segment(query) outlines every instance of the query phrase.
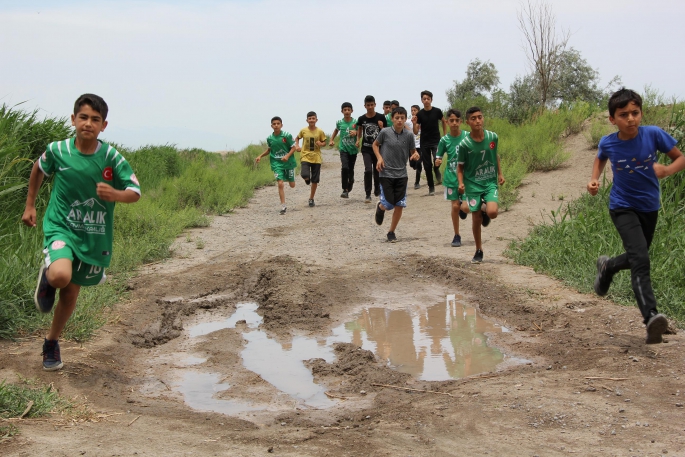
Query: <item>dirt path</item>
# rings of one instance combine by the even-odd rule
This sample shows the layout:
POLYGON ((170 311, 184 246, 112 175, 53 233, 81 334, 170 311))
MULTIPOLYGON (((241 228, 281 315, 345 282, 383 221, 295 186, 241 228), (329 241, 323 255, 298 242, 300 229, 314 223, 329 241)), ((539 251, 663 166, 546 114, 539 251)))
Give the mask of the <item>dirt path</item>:
MULTIPOLYGON (((326 153, 316 208, 306 207, 308 188, 299 180, 295 191, 287 190, 289 212, 281 217, 275 187, 260 189, 248 206, 176 241, 176 256, 168 262, 148 267, 132 284, 131 301, 117 307, 118 322, 103 328, 98 337, 84 345, 63 343, 64 371, 44 374, 38 362, 39 341, 1 342, 0 378, 12 381, 23 375, 54 384, 61 393, 87 405, 89 412, 75 420, 65 417, 16 422, 22 435, 0 444, 4 456, 141 455, 378 455, 425 456, 448 455, 685 455, 683 335, 670 336, 668 344, 646 348, 638 311, 566 289, 558 282, 512 263, 501 254, 510 240, 523 237, 533 224, 584 190, 594 152, 587 150, 583 136, 566 140, 572 156, 566 169, 530 176, 521 190, 521 201, 484 230, 485 263, 475 266, 468 263, 475 252, 468 218, 461 231, 465 246, 453 249, 449 204, 440 196, 428 197, 426 188, 409 191, 408 207, 397 231, 399 243, 385 243, 386 229, 373 224, 373 205, 364 204, 361 185, 354 189, 349 200, 339 199, 339 162, 332 150, 326 153), (427 362, 422 353, 397 362, 404 339, 379 338, 376 354, 345 343, 333 347, 334 358, 308 355, 306 374, 286 372, 280 365, 294 351, 321 354, 340 329, 362 324, 382 327, 409 308, 437 344, 444 340, 431 325, 432 310, 457 310, 473 325, 486 325, 473 308, 511 331, 490 333, 488 343, 501 349, 505 363, 480 375, 449 381, 423 381, 405 372, 427 362), (227 318, 244 302, 259 303, 258 315, 245 311, 246 322, 196 336, 198 325, 227 318), (266 344, 261 376, 244 366, 243 359, 251 344, 266 344), (296 398, 303 385, 320 386, 317 408, 296 398), (204 382, 211 391, 203 397, 191 387, 204 382), (233 413, 200 412, 221 406, 233 413), (462 304, 443 304, 450 293, 462 304), (394 385, 406 390, 381 387, 374 384, 394 385)), ((460 370, 479 365, 478 355, 469 347, 453 357, 460 370)), ((357 165, 357 180, 362 181, 361 160, 357 165)))

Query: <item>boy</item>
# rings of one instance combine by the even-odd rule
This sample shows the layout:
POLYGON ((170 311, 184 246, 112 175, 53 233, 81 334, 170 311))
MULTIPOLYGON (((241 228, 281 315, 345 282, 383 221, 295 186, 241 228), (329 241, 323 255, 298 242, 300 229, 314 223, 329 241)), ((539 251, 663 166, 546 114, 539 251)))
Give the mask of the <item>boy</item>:
POLYGON ((373 149, 373 144, 381 129, 387 126, 387 122, 385 116, 375 112, 375 99, 372 95, 367 95, 364 100, 364 105, 367 112, 358 118, 357 123, 358 134, 357 135, 356 148, 361 141, 361 151, 364 162, 365 171, 364 174, 364 183, 366 196, 365 203, 371 203, 372 179, 374 195, 379 197, 380 193, 379 174, 377 167, 377 158, 373 149))
POLYGON ((461 238, 459 232, 459 218, 466 219, 466 213, 462 210, 467 208, 466 204, 462 203, 457 176, 457 147, 462 140, 466 137, 467 133, 460 129, 461 121, 461 112, 456 109, 449 109, 446 114, 449 132, 441 138, 437 150, 435 163, 438 168, 442 163, 442 158, 446 154, 447 166, 445 172, 443 184, 445 188, 445 199, 451 201, 452 210, 451 214, 454 230, 454 236, 451 245, 453 247, 461 247, 461 238))
POLYGON ((76 100, 71 120, 77 137, 49 144, 43 154, 35 163, 31 172, 25 211, 21 222, 30 227, 36 227, 36 197, 44 176, 55 175, 50 198, 43 221, 45 263, 40 267, 34 301, 39 311, 47 313, 52 310, 57 289, 61 289, 50 329, 43 343, 43 367, 47 372, 63 368, 58 340, 75 307, 81 287, 102 284, 106 278, 104 269, 110 265, 113 236, 113 215, 116 202, 133 203, 140 199, 140 186, 127 161, 111 146, 98 140, 98 136, 107 126, 108 106, 100 96, 85 93, 76 100))
POLYGON ((607 294, 614 274, 622 270, 630 269, 632 287, 646 327, 646 344, 654 344, 663 342, 662 335, 669 326, 665 316, 658 313, 651 283, 649 249, 655 231, 660 203, 660 188, 658 180, 685 169, 685 158, 676 145, 676 140, 661 129, 654 126, 640 126, 642 115, 642 98, 634 91, 623 88, 611 95, 608 104, 610 122, 618 127, 618 131, 602 138, 599 144, 599 150, 594 162, 591 180, 586 187, 592 196, 597 194, 600 184, 599 180, 608 159, 613 169, 613 185, 610 193, 609 214, 623 242, 625 252, 617 257, 600 256, 597 261, 597 273, 594 283, 594 290, 600 297, 607 294), (666 154, 672 162, 666 167, 657 161, 656 151, 666 154))
POLYGON ((429 195, 434 195, 435 185, 432 174, 434 171, 437 184, 441 183, 442 179, 439 167, 434 166, 434 158, 440 138, 440 132, 439 123, 442 121, 443 131, 447 133, 447 126, 442 111, 438 108, 432 107, 433 93, 427 90, 421 91, 421 99, 424 106, 412 120, 415 136, 421 129, 420 147, 423 164, 429 188, 429 195))
POLYGON ((395 231, 401 217, 403 209, 406 205, 406 195, 408 178, 406 167, 408 159, 418 160, 418 155, 415 148, 414 134, 405 128, 407 113, 403 107, 397 107, 392 113, 393 127, 383 129, 373 143, 373 150, 377 159, 377 168, 380 174, 380 200, 377 205, 375 216, 375 221, 379 226, 383 222, 385 211, 394 209, 390 229, 387 235, 387 240, 392 243, 397 241, 395 231))
POLYGON ((303 128, 299 133, 295 140, 296 151, 301 152, 301 176, 307 185, 311 184, 310 197, 308 201, 309 208, 315 206, 314 198, 320 178, 320 171, 322 162, 321 147, 326 145, 326 136, 324 132, 316 126, 317 116, 315 112, 311 111, 307 113, 307 119, 308 127, 303 128), (299 139, 303 139, 303 143, 302 147, 299 146, 299 139))
POLYGON ((341 134, 339 142, 339 150, 341 161, 341 174, 342 190, 341 198, 349 198, 349 193, 352 189, 354 181, 354 169, 356 162, 358 150, 355 144, 355 139, 357 135, 356 124, 356 120, 351 117, 353 110, 352 104, 348 102, 344 102, 341 106, 341 110, 344 118, 336 122, 336 126, 330 139, 329 146, 333 147, 335 138, 339 132, 341 134))
MULTIPOLYGON (((414 189, 416 190, 420 189, 420 180, 422 169, 422 160, 420 159, 416 161, 410 161, 410 166, 416 170, 416 176, 415 180, 414 189)), ((415 135, 415 145, 418 153, 421 157, 420 144, 420 138, 421 134, 420 129, 415 135)), ((412 105, 411 108, 412 120, 416 119, 416 117, 420 109, 418 105, 412 105)), ((412 124, 412 132, 413 130, 413 122, 412 124)))
POLYGON ((490 219, 496 219, 498 212, 498 184, 502 185, 506 182, 501 169, 499 157, 497 153, 498 137, 496 133, 488 131, 483 128, 483 115, 481 109, 477 107, 471 107, 466 112, 466 122, 472 131, 466 136, 457 147, 458 161, 457 175, 459 184, 459 192, 464 194, 464 199, 467 204, 472 216, 472 228, 477 250, 471 263, 480 263, 483 259, 481 236, 481 225, 488 226, 490 219), (482 202, 485 202, 485 212, 481 208, 482 202))
POLYGON ((276 116, 271 119, 271 126, 274 132, 267 139, 267 149, 255 159, 258 165, 263 157, 269 154, 271 170, 274 172, 274 176, 277 181, 281 207, 280 214, 284 215, 287 211, 284 187, 284 182, 288 182, 291 188, 295 188, 295 176, 296 160, 294 156, 295 144, 291 134, 282 130, 282 119, 276 116))
POLYGON ((387 100, 383 102, 383 113, 385 117, 386 121, 386 126, 391 126, 392 124, 392 120, 391 111, 392 113, 391 101, 387 100))

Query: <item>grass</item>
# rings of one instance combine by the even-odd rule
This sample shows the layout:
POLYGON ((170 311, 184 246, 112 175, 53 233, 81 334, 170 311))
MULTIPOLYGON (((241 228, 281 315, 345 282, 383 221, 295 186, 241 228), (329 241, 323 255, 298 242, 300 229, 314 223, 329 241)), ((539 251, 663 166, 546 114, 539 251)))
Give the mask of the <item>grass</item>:
MULTIPOLYGON (((6 419, 20 417, 24 412, 30 403, 33 402, 31 407, 25 417, 30 418, 41 417, 49 414, 55 412, 67 410, 75 406, 65 399, 59 396, 58 392, 50 385, 41 384, 36 380, 23 379, 20 383, 16 384, 8 383, 4 381, 0 382, 0 418, 6 419)), ((6 433, 13 433, 12 430, 7 430, 6 433)), ((2 432, 0 429, 0 438, 2 438, 2 432)))
MULTIPOLYGON (((558 278, 582 292, 592 292, 592 285, 596 271, 594 265, 599 254, 617 255, 623 252, 621 240, 610 219, 608 206, 610 183, 604 182, 597 196, 584 195, 576 201, 562 205, 552 213, 548 222, 537 226, 524 241, 511 243, 507 254, 521 264, 532 266, 535 270, 558 278)), ((685 226, 685 175, 681 173, 661 180, 662 203, 655 235, 650 250, 652 284, 660 310, 675 319, 682 325, 685 321, 685 284, 681 275, 685 268, 685 238, 682 231, 685 226)), ((669 106, 670 115, 666 118, 663 105, 652 106, 644 104, 645 119, 660 119, 661 125, 681 142, 685 136, 685 103, 676 103, 669 106)), ((632 305, 636 302, 631 288, 629 271, 616 274, 608 296, 619 303, 632 305)), ((660 161, 665 164, 669 160, 662 155, 660 161)))

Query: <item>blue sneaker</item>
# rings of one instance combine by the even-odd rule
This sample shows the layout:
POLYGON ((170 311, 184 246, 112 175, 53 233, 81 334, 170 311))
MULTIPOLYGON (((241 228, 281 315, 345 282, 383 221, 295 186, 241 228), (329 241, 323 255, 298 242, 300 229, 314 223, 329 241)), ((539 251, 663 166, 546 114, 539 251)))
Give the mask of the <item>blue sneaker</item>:
POLYGON ((452 241, 451 246, 454 247, 460 247, 461 245, 461 239, 460 235, 455 235, 452 241))
POLYGON ((46 274, 47 269, 44 264, 40 266, 37 285, 34 295, 34 301, 37 309, 43 313, 49 313, 52 309, 55 301, 56 289, 50 285, 47 279, 46 274))
POLYGON ((43 354, 43 367, 45 371, 55 371, 60 369, 63 367, 63 363, 61 360, 60 350, 59 345, 57 340, 49 340, 45 339, 44 342, 42 356, 43 354))

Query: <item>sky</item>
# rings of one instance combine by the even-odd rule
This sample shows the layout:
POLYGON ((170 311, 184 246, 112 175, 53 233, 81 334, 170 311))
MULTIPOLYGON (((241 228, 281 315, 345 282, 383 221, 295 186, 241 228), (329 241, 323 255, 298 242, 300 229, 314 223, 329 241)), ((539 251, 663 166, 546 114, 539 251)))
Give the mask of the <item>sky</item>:
MULTIPOLYGON (((0 103, 54 117, 69 117, 76 97, 87 92, 101 95, 110 106, 109 125, 100 138, 133 148, 149 144, 167 144, 211 150, 236 150, 265 139, 271 133, 270 118, 282 116, 285 129, 294 135, 306 125, 306 112, 316 111, 320 128, 331 134, 344 101, 353 103, 355 117, 364 113, 363 96, 374 95, 380 107, 384 100, 398 99, 403 106, 420 105, 420 92, 426 88, 434 93, 434 106, 447 107, 446 90, 464 77, 467 64, 474 59, 493 62, 498 70, 503 90, 507 90, 516 76, 530 73, 516 16, 520 3, 512 0, 348 0, 341 2, 318 0, 203 0, 190 2, 167 0, 131 1, 3 0, 0 5, 0 103)), ((678 18, 685 17, 685 3, 680 0, 548 0, 556 15, 557 27, 571 31, 570 44, 599 72, 604 85, 617 74, 626 86, 642 92, 647 84, 668 97, 685 98, 685 62, 680 45, 685 42, 685 29, 678 18)))

